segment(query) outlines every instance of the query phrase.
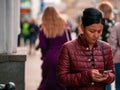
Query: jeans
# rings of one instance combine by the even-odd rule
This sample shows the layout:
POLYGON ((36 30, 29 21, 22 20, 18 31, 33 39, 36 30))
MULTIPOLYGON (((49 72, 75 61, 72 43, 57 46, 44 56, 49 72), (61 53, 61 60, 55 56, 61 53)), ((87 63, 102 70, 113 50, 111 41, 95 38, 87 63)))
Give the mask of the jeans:
POLYGON ((120 90, 120 63, 115 63, 115 70, 116 74, 115 85, 116 90, 120 90))
POLYGON ((111 84, 107 85, 106 86, 106 90, 111 90, 111 84))

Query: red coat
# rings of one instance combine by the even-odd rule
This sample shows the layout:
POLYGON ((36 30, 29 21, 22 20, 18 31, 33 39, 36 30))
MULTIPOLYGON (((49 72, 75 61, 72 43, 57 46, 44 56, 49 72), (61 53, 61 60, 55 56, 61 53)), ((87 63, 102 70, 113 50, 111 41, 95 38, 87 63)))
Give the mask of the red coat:
MULTIPOLYGON (((71 41, 68 42, 64 44, 61 50, 60 57, 59 55, 59 60, 57 68, 57 73, 58 79, 61 83, 67 87, 67 90, 105 90, 105 85, 108 84, 112 83, 114 80, 115 79, 113 59, 111 48, 109 44, 102 41, 101 42, 104 49, 104 51, 106 62, 106 69, 114 70, 113 71, 111 75, 110 73, 108 79, 102 82, 94 82, 92 81, 91 72, 92 67, 91 58, 90 50, 87 43, 82 36, 79 36, 79 38, 75 40, 71 41)), ((93 49, 94 58, 95 68, 96 69, 100 70, 102 72, 104 69, 104 63, 101 51, 97 43, 97 41, 93 49)))

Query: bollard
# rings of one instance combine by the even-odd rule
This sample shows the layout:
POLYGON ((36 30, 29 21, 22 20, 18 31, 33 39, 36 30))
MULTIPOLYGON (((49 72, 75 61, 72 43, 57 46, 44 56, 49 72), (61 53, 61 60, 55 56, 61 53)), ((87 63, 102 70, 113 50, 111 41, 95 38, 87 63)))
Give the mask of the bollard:
POLYGON ((6 84, 0 84, 0 90, 15 90, 15 84, 13 82, 9 82, 6 84))

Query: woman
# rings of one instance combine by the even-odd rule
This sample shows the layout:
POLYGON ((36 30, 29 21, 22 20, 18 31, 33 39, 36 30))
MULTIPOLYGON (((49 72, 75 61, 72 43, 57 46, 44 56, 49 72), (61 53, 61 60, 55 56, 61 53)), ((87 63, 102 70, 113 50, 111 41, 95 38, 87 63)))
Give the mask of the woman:
POLYGON ((102 15, 100 11, 94 8, 88 8, 84 10, 82 19, 82 23, 81 28, 83 32, 83 34, 80 34, 78 38, 72 41, 66 43, 62 46, 61 51, 59 58, 57 69, 57 75, 59 82, 60 82, 65 85, 67 89, 65 90, 105 90, 105 85, 112 83, 114 81, 115 77, 114 67, 112 53, 111 48, 109 44, 103 41, 99 41, 99 43, 98 44, 98 40, 100 36, 102 33, 103 28, 102 21, 102 15), (104 72, 104 70, 109 70, 112 72, 104 72), (104 53, 102 51, 103 49, 104 53), (102 46, 102 50, 101 48, 102 46), (104 59, 103 57, 104 55, 104 59))
POLYGON ((120 22, 117 22, 113 28, 111 28, 111 33, 109 38, 108 41, 110 44, 112 48, 113 52, 114 61, 116 74, 115 84, 115 88, 117 88, 114 90, 120 90, 120 22))
POLYGON ((58 58, 60 51, 60 49, 63 43, 67 42, 67 35, 70 40, 71 38, 70 33, 70 29, 67 24, 67 21, 63 19, 60 15, 56 10, 55 8, 51 7, 47 7, 44 12, 43 16, 42 17, 42 23, 40 29, 39 35, 39 39, 40 41, 39 46, 41 49, 42 56, 41 58, 43 61, 42 68, 41 66, 42 70, 42 80, 40 85, 38 89, 39 90, 64 90, 65 88, 57 81, 56 76, 56 67, 58 62, 58 58), (67 33, 69 34, 66 34, 67 33))
POLYGON ((108 1, 103 1, 99 3, 98 8, 98 9, 102 11, 104 15, 103 23, 104 27, 103 28, 103 32, 101 38, 102 40, 107 42, 109 37, 110 33, 109 29, 113 26, 114 26, 115 22, 114 20, 113 9, 113 5, 108 1))

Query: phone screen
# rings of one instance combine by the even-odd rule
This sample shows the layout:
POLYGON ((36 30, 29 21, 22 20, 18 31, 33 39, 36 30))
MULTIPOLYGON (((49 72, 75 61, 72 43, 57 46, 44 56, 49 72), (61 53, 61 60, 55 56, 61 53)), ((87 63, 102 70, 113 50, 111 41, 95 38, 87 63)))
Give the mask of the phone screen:
POLYGON ((104 70, 104 73, 108 73, 113 71, 112 70, 104 70))

